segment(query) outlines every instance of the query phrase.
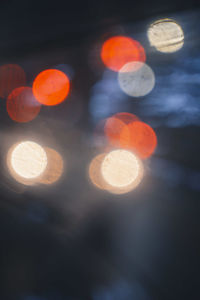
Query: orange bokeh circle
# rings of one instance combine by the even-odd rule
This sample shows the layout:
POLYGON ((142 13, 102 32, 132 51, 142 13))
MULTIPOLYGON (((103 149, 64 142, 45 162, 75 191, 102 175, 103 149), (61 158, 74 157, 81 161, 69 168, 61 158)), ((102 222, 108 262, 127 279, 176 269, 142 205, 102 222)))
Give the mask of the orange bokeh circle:
POLYGON ((104 64, 110 69, 114 71, 119 71, 125 64, 129 62, 136 61, 145 62, 146 58, 145 50, 144 49, 138 41, 134 40, 131 38, 123 36, 116 36, 111 38, 104 42, 104 43, 101 50, 101 58, 104 64))
POLYGON ((137 121, 124 126, 123 128, 120 135, 120 147, 125 148, 133 150, 139 157, 143 159, 147 158, 153 154, 157 145, 157 137, 153 129, 147 124, 143 122, 137 121))
POLYGON ((38 101, 42 104, 49 106, 57 105, 58 104, 64 101, 67 96, 69 92, 70 87, 70 83, 69 79, 66 74, 59 70, 53 69, 48 69, 38 74, 33 83, 33 91, 34 95, 38 101))
POLYGON ((13 90, 18 87, 23 86, 26 84, 26 76, 24 71, 19 65, 15 64, 7 64, 0 67, 0 97, 5 98, 9 95, 12 91, 13 90))
POLYGON ((122 113, 118 113, 107 119, 104 126, 104 132, 110 144, 116 147, 120 146, 120 135, 122 130, 127 124, 132 123, 136 121, 139 121, 139 118, 133 114, 124 112, 120 112, 122 113))
POLYGON ((34 119, 39 114, 41 105, 37 102, 33 94, 32 89, 33 88, 27 87, 21 87, 13 90, 9 95, 6 102, 7 111, 12 120, 16 121, 17 122, 28 122, 34 119))

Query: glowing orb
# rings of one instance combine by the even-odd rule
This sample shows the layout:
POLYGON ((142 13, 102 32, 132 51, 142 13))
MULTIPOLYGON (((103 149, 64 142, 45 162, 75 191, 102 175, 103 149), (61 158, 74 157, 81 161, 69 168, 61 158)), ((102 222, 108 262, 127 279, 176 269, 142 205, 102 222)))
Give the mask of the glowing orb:
POLYGON ((64 101, 67 96, 69 92, 70 86, 70 82, 66 74, 59 70, 53 69, 48 69, 38 74, 33 83, 33 91, 34 95, 39 102, 45 105, 51 106, 56 105, 64 101))
POLYGON ((154 73, 150 67, 147 64, 139 62, 130 62, 126 64, 120 69, 120 70, 118 74, 118 80, 120 88, 128 95, 134 97, 139 97, 144 96, 151 92, 155 84, 155 78, 154 73))
POLYGON ((23 86, 26 84, 26 76, 24 71, 19 65, 13 64, 7 64, 0 67, 0 97, 5 98, 9 95, 11 91, 18 87, 23 86))
POLYGON ((128 37, 120 36, 116 36, 111 38, 104 42, 101 52, 101 58, 104 64, 109 68, 114 71, 118 71, 127 63, 131 61, 137 61, 144 62, 146 59, 146 57, 144 49, 139 42, 132 39, 128 37))
POLYGON ((128 186, 134 182, 136 180, 139 175, 140 171, 140 166, 138 158, 132 153, 128 151, 124 150, 114 150, 106 155, 102 163, 101 168, 102 175, 105 181, 110 185, 114 187, 122 188, 128 186))
POLYGON ((119 146, 120 140, 120 134, 125 124, 121 121, 118 119, 114 117, 109 117, 106 122, 104 127, 104 131, 109 142, 114 146, 119 146))
POLYGON ((39 182, 45 184, 52 184, 59 180, 63 172, 63 160, 61 156, 58 152, 53 149, 46 147, 45 146, 45 151, 47 155, 47 159, 48 163, 46 168, 39 182))
POLYGON ((158 20, 151 24, 148 30, 147 34, 151 45, 155 47, 158 51, 166 53, 175 52, 182 48, 182 47, 184 43, 184 34, 182 29, 181 26, 171 19, 160 19, 162 20, 158 20))
POLYGON ((120 146, 124 148, 133 150, 134 152, 138 154, 138 156, 144 159, 152 155, 157 145, 157 138, 155 133, 153 129, 147 124, 143 122, 137 121, 124 126, 123 128, 120 135, 120 146))
POLYGON ((106 154, 104 153, 97 155, 91 162, 89 166, 89 175, 90 179, 94 185, 100 189, 105 189, 106 187, 105 182, 100 171, 102 162, 106 154))
POLYGON ((15 173, 16 174, 25 179, 33 179, 39 177, 44 171, 47 165, 47 156, 45 151, 41 146, 34 142, 30 141, 26 141, 16 145, 12 151, 10 158, 10 162, 12 169, 15 173))
POLYGON ((32 89, 28 87, 21 87, 13 90, 8 97, 6 102, 7 110, 8 113, 11 118, 12 119, 17 122, 28 122, 34 119, 39 114, 41 105, 37 102, 32 92, 32 89))
POLYGON ((120 144, 120 135, 122 130, 125 125, 135 121, 139 121, 139 118, 134 115, 130 113, 124 113, 118 113, 107 119, 104 126, 104 131, 106 136, 110 143, 111 144, 114 146, 119 146, 120 144))

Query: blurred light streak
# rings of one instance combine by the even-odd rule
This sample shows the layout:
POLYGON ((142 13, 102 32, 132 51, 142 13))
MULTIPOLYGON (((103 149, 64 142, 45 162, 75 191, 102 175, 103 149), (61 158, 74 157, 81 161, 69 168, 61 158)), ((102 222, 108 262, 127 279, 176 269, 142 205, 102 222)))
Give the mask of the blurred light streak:
POLYGON ((132 97, 139 97, 144 96, 150 93, 154 87, 155 85, 155 77, 154 73, 150 67, 147 64, 139 62, 130 62, 126 64, 120 69, 120 70, 118 74, 118 79, 119 85, 123 92, 132 97))
POLYGON ((136 182, 140 179, 140 175, 142 170, 140 161, 139 160, 134 154, 126 150, 118 149, 120 150, 116 150, 112 151, 106 155, 101 165, 101 172, 104 179, 108 184, 115 188, 125 188, 131 185, 136 182))
POLYGON ((144 49, 139 42, 134 40, 131 38, 123 36, 116 36, 112 37, 106 41, 104 43, 101 50, 101 58, 104 64, 110 69, 114 71, 119 71, 124 65, 125 64, 131 61, 138 61, 145 62, 146 58, 145 50, 144 49))
POLYGON ((26 216, 27 216, 29 220, 32 220, 33 222, 40 223, 45 223, 47 221, 48 217, 48 208, 40 202, 29 202, 27 206, 26 216))
POLYGON ((95 291, 93 300, 135 300, 133 299, 140 300, 151 300, 151 299, 146 290, 138 281, 130 282, 127 281, 123 279, 121 279, 116 282, 113 283, 109 286, 99 288, 97 289, 99 290, 95 291))
POLYGON ((122 130, 125 125, 131 123, 135 121, 139 121, 139 118, 131 113, 121 112, 122 113, 118 113, 107 119, 104 126, 104 130, 105 134, 111 145, 118 147, 120 146, 120 135, 122 130))
POLYGON ((147 35, 151 45, 155 47, 158 51, 162 52, 167 53, 175 52, 182 48, 182 47, 184 43, 184 34, 182 29, 180 25, 175 21, 171 19, 165 18, 167 19, 161 19, 156 21, 150 25, 148 31, 147 30, 147 35))
MULTIPOLYGON (((148 97, 147 101, 140 102, 140 111, 144 116, 151 117, 153 121, 154 126, 163 126, 174 128, 179 127, 183 127, 194 124, 200 126, 200 109, 199 96, 193 95, 192 96, 192 92, 198 93, 198 87, 193 87, 191 93, 191 88, 186 86, 184 83, 185 93, 181 88, 180 92, 175 88, 171 88, 171 89, 164 87, 164 79, 162 83, 159 88, 160 92, 156 91, 152 96, 148 97)), ((167 81, 167 77, 165 81, 167 81)))
POLYGON ((59 70, 53 69, 48 69, 38 74, 33 83, 33 91, 34 95, 38 101, 42 104, 49 106, 57 105, 64 101, 67 96, 69 92, 70 87, 70 83, 69 79, 66 74, 59 70))
POLYGON ((143 122, 139 121, 135 121, 135 122, 129 124, 123 127, 123 128, 120 135, 120 146, 123 148, 130 149, 134 151, 139 157, 143 159, 147 158, 153 154, 157 145, 157 137, 153 129, 147 124, 143 122))
POLYGON ((31 295, 32 296, 26 296, 21 299, 24 300, 48 300, 45 296, 45 298, 39 296, 35 296, 31 295))
POLYGON ((8 168, 10 172, 14 179, 23 184, 28 185, 32 185, 36 183, 39 179, 39 178, 45 170, 47 166, 47 156, 45 150, 38 144, 34 142, 30 141, 25 141, 20 143, 13 145, 8 152, 7 157, 7 162, 8 168))
POLYGON ((52 184, 58 181, 61 176, 63 172, 63 160, 61 156, 58 152, 53 149, 46 147, 44 148, 47 156, 47 159, 48 163, 46 168, 39 181, 40 183, 50 185, 48 184, 52 184))
POLYGON ((106 118, 115 113, 125 110, 129 110, 129 101, 127 101, 127 97, 126 96, 120 88, 118 83, 116 79, 117 77, 117 73, 115 73, 107 69, 106 69, 103 74, 103 78, 99 81, 92 87, 89 106, 89 110, 93 120, 95 123, 101 119, 106 118))
POLYGON ((152 174, 159 179, 165 180, 169 185, 173 186, 177 186, 185 183, 185 176, 188 171, 183 167, 175 162, 168 160, 160 158, 154 157, 151 161, 150 169, 152 174))
POLYGON ((26 82, 26 75, 24 71, 19 65, 15 64, 7 64, 0 67, 0 97, 5 98, 16 88, 20 87, 21 86, 25 86, 26 82))
POLYGON ((200 172, 198 171, 192 171, 190 172, 189 172, 187 180, 187 185, 192 189, 198 191, 200 191, 200 172))
POLYGON ((33 94, 32 89, 33 88, 27 87, 21 87, 14 89, 9 95, 6 103, 7 109, 7 111, 12 120, 16 121, 17 122, 28 122, 36 118, 40 111, 41 106, 36 100, 33 94))

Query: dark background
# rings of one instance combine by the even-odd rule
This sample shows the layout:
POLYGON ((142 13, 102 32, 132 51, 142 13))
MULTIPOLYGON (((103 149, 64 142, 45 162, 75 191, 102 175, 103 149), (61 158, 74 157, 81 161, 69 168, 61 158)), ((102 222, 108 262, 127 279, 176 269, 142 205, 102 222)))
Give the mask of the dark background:
POLYGON ((200 299, 200 271, 200 217, 199 191, 200 187, 200 87, 200 35, 199 6, 198 1, 165 0, 159 1, 93 1, 88 1, 4 1, 0 1, 0 64, 13 63, 19 64, 26 72, 29 87, 38 73, 47 68, 59 68, 67 73, 72 80, 69 99, 57 107, 43 107, 39 116, 32 122, 25 124, 14 123, 7 114, 5 100, 1 99, 0 114, 1 165, 0 174, 0 300, 44 300, 81 299, 103 300, 200 299), (107 117, 119 111, 126 111, 134 113, 154 128, 158 138, 158 146, 153 157, 145 162, 145 176, 138 188, 126 195, 113 195, 97 189, 90 183, 87 173, 88 164, 100 150, 93 142, 92 137, 95 126, 101 118, 107 117), (116 74, 106 70, 99 60, 97 53, 99 45, 108 37, 115 34, 129 35, 140 41, 146 50, 147 62, 154 71, 156 78, 156 86, 150 94, 138 102, 119 93, 116 87, 116 74), (5 159, 7 151, 12 144, 23 139, 30 139, 60 151, 65 163, 64 174, 59 182, 51 186, 25 187, 15 182, 10 176, 5 166, 5 159), (147 40, 146 31, 150 22, 163 17, 172 17, 182 26, 185 36, 185 43, 181 50, 172 54, 162 54, 151 48, 147 40), (108 98, 109 105, 103 101, 99 103, 96 96, 100 93, 108 98))

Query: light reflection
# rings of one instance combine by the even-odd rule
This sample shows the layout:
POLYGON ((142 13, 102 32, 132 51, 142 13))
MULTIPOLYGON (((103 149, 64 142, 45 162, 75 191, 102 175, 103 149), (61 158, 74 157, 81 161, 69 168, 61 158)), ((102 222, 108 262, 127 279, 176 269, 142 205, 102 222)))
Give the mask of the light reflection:
POLYGON ((38 101, 42 104, 50 106, 57 105, 64 101, 67 96, 69 92, 70 87, 70 83, 69 79, 66 74, 59 70, 53 69, 48 69, 38 74, 33 83, 33 91, 34 95, 38 101))
POLYGON ((151 45, 155 47, 158 51, 162 52, 167 53, 175 52, 182 48, 182 47, 184 43, 184 34, 182 29, 180 25, 175 22, 174 20, 166 18, 167 19, 162 19, 158 20, 151 24, 148 30, 147 34, 151 45))
POLYGON ((7 64, 0 67, 0 97, 5 98, 9 95, 12 91, 13 90, 18 87, 25 86, 26 82, 26 76, 24 71, 19 65, 15 64, 7 64))
POLYGON ((37 102, 32 92, 32 88, 28 87, 21 87, 14 89, 10 94, 7 99, 6 105, 7 107, 7 111, 12 120, 16 121, 17 122, 28 122, 34 119, 39 114, 41 105, 37 102))
POLYGON ((146 60, 146 56, 144 48, 143 48, 139 42, 132 39, 128 37, 122 36, 114 36, 104 42, 101 52, 101 58, 104 64, 110 69, 114 71, 119 71, 124 65, 125 64, 131 61, 139 61, 143 62, 146 60))
POLYGON ((10 172, 14 179, 23 184, 28 185, 32 185, 36 183, 38 179, 42 174, 45 170, 47 165, 47 156, 45 150, 38 144, 34 142, 30 141, 26 141, 13 145, 8 152, 7 159, 7 164, 10 172))
POLYGON ((120 69, 120 70, 118 74, 118 80, 120 88, 128 95, 132 97, 139 97, 144 96, 150 93, 151 92, 155 85, 155 77, 154 73, 150 67, 147 64, 139 62, 130 62, 126 64, 120 69))

